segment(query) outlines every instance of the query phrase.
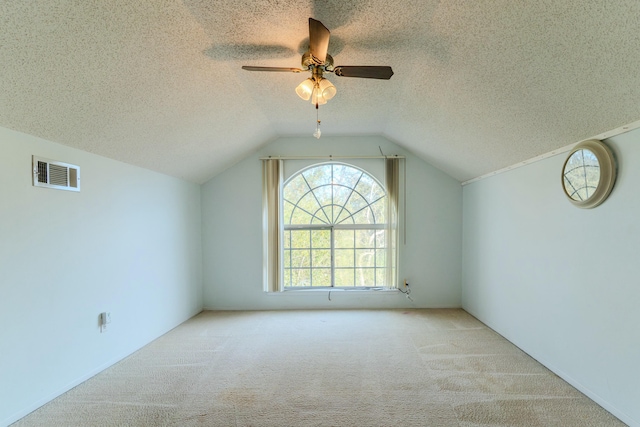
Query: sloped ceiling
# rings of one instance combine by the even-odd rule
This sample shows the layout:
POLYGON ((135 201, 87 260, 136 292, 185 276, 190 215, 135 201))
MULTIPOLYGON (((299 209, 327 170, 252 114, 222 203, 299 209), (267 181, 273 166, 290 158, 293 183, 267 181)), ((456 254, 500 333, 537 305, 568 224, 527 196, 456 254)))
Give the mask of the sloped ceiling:
POLYGON ((293 92, 304 74, 246 72, 241 65, 298 67, 308 34, 308 17, 319 19, 331 30, 330 52, 338 65, 391 65, 395 73, 390 82, 329 76, 339 91, 335 98, 320 108, 323 135, 381 134, 408 149, 462 182, 640 119, 640 4, 637 0, 459 1, 393 1, 165 0, 143 1, 117 0, 37 0, 0 2, 0 126, 9 128, 195 182, 203 182, 279 135, 310 135, 315 128, 316 110, 293 92))

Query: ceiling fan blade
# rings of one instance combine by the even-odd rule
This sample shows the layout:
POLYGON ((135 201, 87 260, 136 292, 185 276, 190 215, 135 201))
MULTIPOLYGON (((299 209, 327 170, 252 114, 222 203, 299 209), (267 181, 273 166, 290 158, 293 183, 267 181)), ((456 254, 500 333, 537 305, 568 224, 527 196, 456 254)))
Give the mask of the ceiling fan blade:
POLYGON ((242 69, 250 71, 258 71, 281 72, 291 72, 298 73, 302 72, 307 71, 299 68, 279 67, 271 67, 251 66, 242 66, 242 69))
POLYGON ((330 32, 321 22, 312 18, 309 18, 309 51, 311 54, 313 61, 318 65, 323 65, 325 62, 329 44, 330 32))
POLYGON ((363 78, 382 79, 389 80, 394 73, 390 66, 337 66, 333 69, 333 73, 338 76, 363 78))

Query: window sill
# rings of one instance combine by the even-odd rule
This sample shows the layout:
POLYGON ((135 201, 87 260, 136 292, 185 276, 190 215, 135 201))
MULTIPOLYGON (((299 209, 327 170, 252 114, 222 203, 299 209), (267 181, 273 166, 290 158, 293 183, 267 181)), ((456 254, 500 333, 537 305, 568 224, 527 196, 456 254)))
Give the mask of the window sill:
POLYGON ((396 295, 403 293, 397 289, 386 289, 382 288, 376 289, 346 289, 342 288, 334 289, 325 288, 319 289, 305 288, 307 289, 289 289, 278 292, 266 292, 264 293, 271 296, 292 295, 303 295, 323 293, 326 294, 330 293, 361 294, 373 294, 396 295))

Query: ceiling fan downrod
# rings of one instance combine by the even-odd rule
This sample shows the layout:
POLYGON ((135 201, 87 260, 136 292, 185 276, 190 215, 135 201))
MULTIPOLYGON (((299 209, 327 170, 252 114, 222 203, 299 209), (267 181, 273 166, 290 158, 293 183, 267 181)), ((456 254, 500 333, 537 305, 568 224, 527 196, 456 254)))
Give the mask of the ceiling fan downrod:
POLYGON ((323 78, 323 72, 326 71, 326 67, 333 65, 333 60, 331 56, 327 54, 327 59, 323 65, 318 65, 314 62, 310 62, 315 58, 308 52, 303 56, 302 63, 303 67, 308 67, 312 74, 312 78, 314 87, 312 100, 314 100, 316 111, 316 129, 313 135, 316 139, 320 139, 321 133, 319 115, 319 107, 320 103, 324 103, 335 95, 335 87, 323 78), (325 87, 333 87, 333 92, 326 97, 323 96, 325 87), (321 83, 324 80, 326 81, 321 86, 321 83))

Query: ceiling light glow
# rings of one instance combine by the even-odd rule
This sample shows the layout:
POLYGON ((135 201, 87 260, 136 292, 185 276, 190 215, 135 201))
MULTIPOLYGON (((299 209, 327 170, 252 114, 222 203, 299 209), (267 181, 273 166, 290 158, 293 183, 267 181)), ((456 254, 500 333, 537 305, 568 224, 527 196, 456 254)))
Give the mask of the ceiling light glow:
POLYGON ((306 79, 297 86, 295 90, 298 96, 305 101, 310 100, 313 105, 321 105, 325 104, 336 95, 337 90, 331 82, 323 78, 315 79, 309 78, 306 79))
POLYGON ((306 101, 310 99, 314 90, 315 85, 313 80, 310 77, 298 85, 295 90, 297 95, 302 99, 306 101))

